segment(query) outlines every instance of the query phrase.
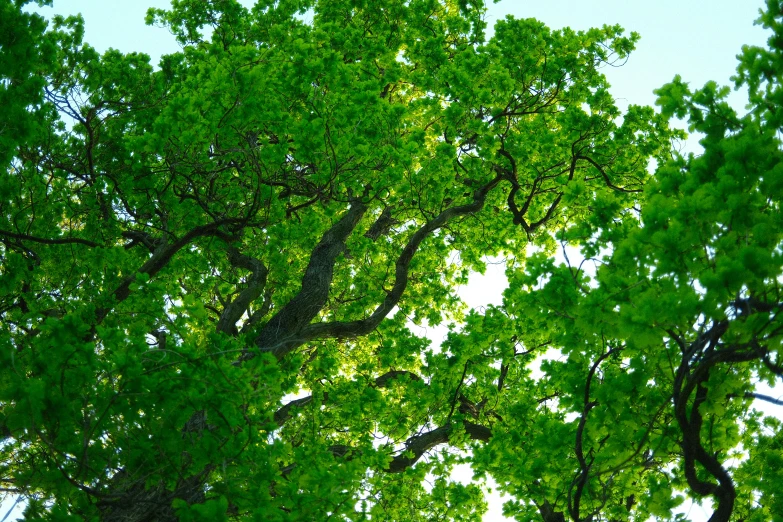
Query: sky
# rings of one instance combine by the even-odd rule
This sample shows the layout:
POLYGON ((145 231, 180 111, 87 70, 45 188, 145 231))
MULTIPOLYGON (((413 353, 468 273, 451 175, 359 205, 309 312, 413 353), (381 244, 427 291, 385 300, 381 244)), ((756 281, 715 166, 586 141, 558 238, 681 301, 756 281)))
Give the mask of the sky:
MULTIPOLYGON (((498 20, 510 14, 522 18, 537 18, 552 28, 569 27, 579 29, 619 24, 629 31, 636 31, 643 37, 626 65, 607 72, 617 97, 636 104, 654 104, 653 89, 671 80, 676 73, 697 86, 711 79, 726 84, 734 71, 736 55, 743 44, 763 44, 766 37, 760 27, 754 27, 753 23, 762 4, 762 0, 659 0, 655 2, 636 0, 551 0, 534 2, 527 0, 502 0, 496 4, 490 4, 486 19, 490 27, 498 20)), ((112 47, 125 52, 138 51, 148 53, 155 64, 160 55, 178 50, 178 46, 167 30, 144 25, 144 17, 148 7, 168 7, 168 0, 54 0, 54 8, 41 8, 43 14, 66 14, 82 13, 86 22, 86 41, 100 51, 112 47)), ((247 6, 253 0, 242 0, 247 6)))
MULTIPOLYGON (((621 109, 629 104, 652 105, 655 101, 654 89, 670 81, 678 73, 693 87, 699 87, 710 79, 728 86, 736 65, 736 57, 743 44, 765 45, 766 33, 754 23, 763 0, 502 0, 490 6, 486 18, 490 27, 498 20, 510 15, 521 18, 537 18, 552 28, 570 27, 577 30, 616 24, 642 35, 637 49, 622 67, 607 67, 605 71, 621 109)), ((35 9, 46 16, 81 13, 85 20, 85 40, 101 52, 111 47, 124 52, 138 51, 150 54, 155 65, 161 55, 178 51, 178 45, 166 29, 146 26, 144 20, 147 7, 168 7, 168 0, 54 0, 54 8, 35 9)), ((503 265, 489 265, 486 274, 474 276, 462 292, 469 306, 477 308, 492 303, 498 304, 506 284, 503 265)), ((501 503, 495 495, 490 495, 490 512, 485 516, 484 521, 503 520, 501 503)), ((706 520, 705 513, 695 505, 688 513, 693 522, 706 520)), ((743 109, 744 93, 732 93, 730 100, 736 108, 743 109)), ((695 139, 686 144, 686 150, 699 151, 695 139)), ((0 507, 0 522, 10 506, 6 503, 0 507)), ((9 514, 7 521, 15 520, 20 510, 9 514)), ((243 0, 247 6, 253 1, 243 0)))

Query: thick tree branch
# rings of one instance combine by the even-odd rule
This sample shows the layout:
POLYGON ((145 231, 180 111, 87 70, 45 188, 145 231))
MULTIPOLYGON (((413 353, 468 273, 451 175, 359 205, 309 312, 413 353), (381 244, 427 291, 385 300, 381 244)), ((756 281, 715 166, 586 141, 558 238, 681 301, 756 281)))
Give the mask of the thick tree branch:
POLYGON ((173 499, 181 499, 193 504, 203 503, 205 499, 204 481, 211 471, 212 467, 208 467, 202 471, 193 475, 181 478, 173 486, 161 483, 151 485, 145 484, 144 478, 130 476, 124 472, 117 473, 112 479, 111 489, 118 492, 119 498, 103 498, 96 503, 101 513, 101 520, 112 521, 130 521, 153 520, 161 522, 172 522, 180 520, 172 506, 173 499))
MULTIPOLYGON (((313 398, 311 395, 298 399, 292 400, 280 408, 275 412, 273 417, 276 424, 281 428, 293 415, 292 409, 293 410, 303 407, 312 402, 313 398)), ((328 393, 325 392, 323 398, 324 401, 328 400, 328 393)))
POLYGON ((264 292, 263 299, 261 306, 255 309, 246 322, 242 325, 241 333, 247 332, 270 312, 272 301, 272 291, 267 288, 264 292))
MULTIPOLYGON (((350 207, 343 217, 324 233, 321 239, 312 252, 308 266, 302 279, 301 290, 284 306, 269 321, 261 330, 254 341, 260 351, 273 353, 279 360, 305 341, 299 342, 301 330, 316 317, 326 303, 332 281, 335 263, 338 255, 344 250, 346 240, 354 229, 367 209, 367 205, 357 200, 350 207)), ((246 360, 255 356, 254 352, 247 352, 242 358, 246 360)))
POLYGON ((125 238, 131 241, 123 247, 127 250, 138 244, 145 246, 153 255, 156 250, 161 244, 162 238, 156 238, 145 232, 133 230, 122 231, 121 235, 125 238))
POLYGON ((366 237, 374 241, 375 241, 380 237, 387 235, 390 228, 399 223, 399 221, 393 218, 391 214, 391 207, 386 207, 364 235, 366 237))
POLYGON ((779 363, 773 363, 768 355, 763 358, 762 361, 769 371, 779 376, 783 376, 783 364, 779 363))
POLYGON ((563 512, 555 511, 553 507, 546 499, 543 503, 536 505, 542 518, 543 522, 566 522, 565 516, 563 512))
POLYGON ((373 312, 368 318, 347 322, 318 323, 307 326, 301 333, 299 337, 288 344, 282 346, 278 349, 288 353, 297 346, 309 340, 319 338, 352 338, 368 334, 373 331, 398 303, 403 295, 408 283, 410 263, 424 239, 456 217, 476 213, 483 207, 487 194, 501 181, 501 177, 497 176, 475 192, 471 203, 446 209, 433 219, 425 224, 412 235, 403 249, 395 264, 395 280, 391 290, 387 294, 385 299, 373 312))

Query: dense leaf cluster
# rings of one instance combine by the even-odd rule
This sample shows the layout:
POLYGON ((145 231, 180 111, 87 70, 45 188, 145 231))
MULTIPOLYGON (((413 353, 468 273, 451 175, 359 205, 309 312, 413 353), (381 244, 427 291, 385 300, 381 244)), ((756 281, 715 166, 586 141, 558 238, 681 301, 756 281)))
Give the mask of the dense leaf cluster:
POLYGON ((491 476, 511 498, 504 511, 519 520, 584 522, 669 519, 685 498, 712 500, 712 522, 778 520, 783 510, 782 423, 751 408, 758 383, 776 384, 783 373, 783 212, 783 168, 780 133, 783 122, 783 4, 770 0, 760 22, 772 32, 768 48, 743 48, 735 81, 750 91, 749 113, 740 116, 724 101, 728 91, 712 83, 693 91, 679 78, 658 90, 660 111, 644 106, 618 110, 600 68, 628 57, 637 38, 612 25, 583 32, 549 29, 536 20, 505 18, 487 39, 479 0, 260 0, 249 10, 235 0, 173 0, 170 10, 149 10, 148 23, 168 27, 183 48, 152 66, 145 54, 98 53, 83 41, 83 21, 76 17, 46 22, 18 0, 0 0, 0 375, 0 491, 26 499, 25 520, 422 520, 478 520, 486 507, 482 489, 449 479, 455 464, 470 462, 476 477, 491 476), (483 271, 488 256, 506 257, 509 282, 502 305, 467 312, 457 292, 472 271, 483 271), (671 116, 685 118, 702 137, 703 155, 683 157, 671 145, 682 133, 667 126, 671 116), (414 324, 451 325, 440 347, 422 337, 414 324), (581 249, 582 264, 555 261, 560 246, 581 249))

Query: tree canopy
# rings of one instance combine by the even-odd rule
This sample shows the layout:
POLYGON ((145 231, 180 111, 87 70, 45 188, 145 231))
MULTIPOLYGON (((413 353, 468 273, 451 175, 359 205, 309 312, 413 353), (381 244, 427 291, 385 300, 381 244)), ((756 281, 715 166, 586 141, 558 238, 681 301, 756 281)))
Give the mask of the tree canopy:
POLYGON ((483 0, 260 0, 249 10, 235 0, 173 0, 170 10, 150 9, 147 22, 168 28, 182 47, 153 66, 146 55, 110 50, 101 55, 83 41, 82 19, 55 17, 49 24, 18 0, 0 0, 0 384, 0 491, 26 499, 25 520, 186 521, 479 520, 487 506, 480 486, 451 480, 453 466, 469 462, 477 479, 490 476, 510 498, 503 511, 520 521, 566 522, 684 519, 673 512, 686 498, 711 500, 713 521, 779 521, 783 510, 783 439, 781 421, 752 409, 752 399, 781 402, 756 392, 758 383, 778 384, 783 373, 783 151, 783 1, 769 0, 759 22, 772 32, 767 48, 743 47, 734 81, 749 91, 748 111, 740 115, 724 101, 730 89, 711 83, 694 90, 679 77, 657 90, 659 107, 617 107, 600 68, 627 59, 638 37, 612 25, 586 31, 552 30, 534 19, 500 19, 487 39, 483 0), (499 306, 468 311, 458 290, 491 257, 505 258, 509 285, 499 306), (683 156, 672 143, 684 134, 668 125, 676 115, 702 135, 703 154, 683 156), (450 325, 440 347, 420 335, 415 324, 450 325), (577 264, 554 255, 565 246, 581 251, 577 264))

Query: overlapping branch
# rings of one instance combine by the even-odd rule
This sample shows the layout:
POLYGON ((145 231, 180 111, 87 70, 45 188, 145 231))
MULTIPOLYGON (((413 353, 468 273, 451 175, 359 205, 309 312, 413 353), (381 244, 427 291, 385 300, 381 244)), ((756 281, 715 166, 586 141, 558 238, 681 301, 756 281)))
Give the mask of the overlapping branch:
MULTIPOLYGON (((409 437, 405 443, 405 447, 393 457, 385 471, 392 473, 399 473, 413 465, 428 451, 439 445, 451 443, 453 435, 458 424, 451 422, 443 426, 409 437)), ((274 420, 277 425, 282 427, 293 415, 294 411, 310 404, 313 400, 312 395, 290 401, 274 413, 274 420)), ((391 370, 381 375, 374 380, 372 385, 379 388, 383 388, 387 386, 393 381, 401 377, 406 377, 413 381, 418 381, 422 378, 412 372, 401 370, 391 370)), ((472 422, 464 421, 460 424, 463 426, 469 440, 473 440, 485 442, 491 438, 492 433, 490 428, 472 422)), ((329 450, 336 456, 349 459, 357 457, 357 451, 346 445, 333 445, 329 450)), ((329 393, 323 393, 322 401, 326 403, 329 399, 329 393)))
POLYGON ((698 495, 703 496, 709 495, 716 499, 716 508, 709 522, 729 522, 732 513, 737 493, 731 476, 718 459, 718 455, 709 453, 703 445, 701 439, 701 429, 704 422, 700 407, 707 399, 708 390, 706 385, 712 369, 719 363, 740 363, 756 360, 763 361, 768 355, 767 350, 756 338, 747 343, 726 346, 721 344, 721 338, 728 328, 728 321, 717 321, 709 328, 700 334, 692 344, 686 347, 681 339, 676 339, 683 350, 683 357, 675 376, 673 394, 674 414, 682 433, 681 447, 683 452, 685 477, 691 490, 698 495), (699 477, 696 466, 697 462, 715 481, 699 477))

